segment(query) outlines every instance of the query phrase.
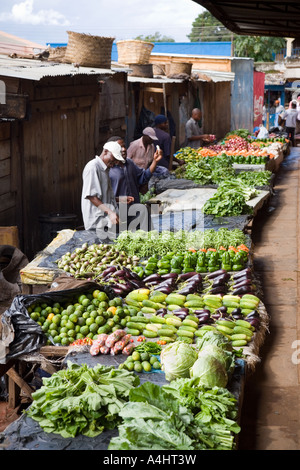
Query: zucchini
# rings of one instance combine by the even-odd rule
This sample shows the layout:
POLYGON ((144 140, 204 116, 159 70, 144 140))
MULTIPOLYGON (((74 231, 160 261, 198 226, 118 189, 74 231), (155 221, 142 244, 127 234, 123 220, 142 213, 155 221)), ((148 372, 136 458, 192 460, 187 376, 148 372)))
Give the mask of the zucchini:
POLYGON ((142 331, 142 333, 145 337, 154 338, 158 336, 157 332, 148 330, 149 329, 146 329, 142 331))
POLYGON ((166 323, 167 325, 171 325, 175 327, 179 327, 182 323, 181 319, 176 317, 172 318, 173 317, 170 317, 166 318, 166 323))
POLYGON ((180 327, 177 332, 177 335, 180 336, 186 336, 192 338, 194 338, 194 332, 193 332, 183 329, 180 327))
POLYGON ((198 323, 192 320, 185 319, 182 321, 182 325, 186 326, 190 326, 195 328, 196 330, 198 327, 198 323))
POLYGON ((217 330, 228 335, 231 335, 233 333, 234 329, 235 328, 229 328, 225 326, 217 324, 216 327, 217 330))
POLYGON ((159 336, 175 337, 175 333, 172 329, 162 328, 157 331, 157 332, 159 336))
POLYGON ((157 332, 162 326, 162 324, 155 324, 151 323, 153 324, 146 324, 145 326, 146 330, 150 331, 154 331, 157 332))
POLYGON ((153 323, 158 323, 162 324, 166 323, 166 319, 163 317, 152 315, 150 318, 150 322, 153 323))
POLYGON ((133 336, 139 336, 141 333, 141 331, 137 329, 129 328, 127 330, 127 334, 131 334, 133 336))
POLYGON ((239 347, 246 346, 247 344, 247 340, 234 340, 236 341, 232 341, 232 346, 235 347, 239 347))
POLYGON ((253 335, 253 331, 251 329, 240 326, 235 326, 232 331, 235 335, 235 333, 242 334, 244 334, 251 338, 253 335))
POLYGON ((135 315, 137 316, 132 316, 129 321, 136 322, 149 323, 150 321, 150 319, 144 316, 139 316, 135 315))
POLYGON ((235 323, 237 326, 241 326, 251 329, 251 325, 248 321, 240 319, 239 319, 235 321, 235 323))
POLYGON ((177 333, 177 327, 173 326, 175 325, 166 324, 162 324, 161 327, 161 329, 165 330, 166 329, 171 330, 175 333, 177 333))
POLYGON ((141 309, 141 312, 151 314, 149 313, 155 314, 157 310, 156 308, 152 308, 143 306, 141 309))
POLYGON ((248 336, 244 334, 240 334, 236 333, 237 334, 232 334, 231 337, 231 341, 243 340, 247 340, 249 338, 248 336))
POLYGON ((141 331, 145 328, 145 324, 141 322, 141 323, 129 321, 128 323, 127 321, 126 327, 128 327, 130 329, 136 329, 140 331, 141 331))
POLYGON ((191 300, 184 303, 184 307, 189 308, 202 308, 204 305, 204 301, 201 299, 197 300, 191 300))
POLYGON ((185 330, 193 332, 197 331, 197 328, 191 326, 185 325, 181 325, 178 329, 178 331, 185 330))

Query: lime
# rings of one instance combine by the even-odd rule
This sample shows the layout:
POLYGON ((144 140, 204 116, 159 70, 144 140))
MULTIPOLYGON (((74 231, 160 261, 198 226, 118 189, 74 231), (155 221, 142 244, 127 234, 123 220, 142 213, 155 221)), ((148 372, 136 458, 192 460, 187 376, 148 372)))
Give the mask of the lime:
POLYGON ((38 307, 35 307, 34 311, 36 312, 40 312, 39 313, 42 311, 42 307, 40 306, 36 306, 38 307))
POLYGON ((61 310, 60 312, 60 308, 55 307, 54 306, 52 310, 55 315, 60 314, 61 310))
POLYGON ((93 339, 94 334, 90 332, 85 336, 88 338, 93 339))
POLYGON ((68 336, 66 332, 62 332, 60 330, 59 336, 62 338, 60 339, 65 338, 68 336))
POLYGON ((97 299, 97 297, 100 293, 100 291, 101 290, 98 289, 94 290, 92 294, 93 296, 93 298, 97 299))
POLYGON ((85 311, 82 315, 82 318, 86 319, 89 318, 89 312, 85 311))
POLYGON ((90 311, 90 317, 94 318, 95 319, 98 315, 98 314, 97 310, 94 310, 90 311))
POLYGON ((70 344, 70 342, 68 338, 69 337, 65 337, 61 338, 61 344, 66 346, 70 344))
POLYGON ((84 335, 85 337, 89 332, 89 327, 86 325, 82 326, 80 329, 80 333, 84 335))
POLYGON ((107 309, 109 306, 108 302, 104 301, 100 301, 99 307, 102 308, 103 308, 107 309))
POLYGON ((85 322, 87 326, 90 326, 93 322, 94 324, 94 318, 90 317, 89 316, 86 320, 86 322, 85 322))
POLYGON ((34 311, 30 314, 31 320, 32 318, 35 322, 36 321, 38 320, 40 316, 39 312, 35 311, 34 311))
POLYGON ((161 365, 159 361, 155 361, 157 362, 154 362, 153 367, 155 369, 161 369, 161 365))
POLYGON ((86 295, 83 294, 79 296, 78 301, 79 304, 83 304, 81 303, 86 299, 86 295))
POLYGON ((139 361, 135 361, 134 366, 134 371, 137 372, 142 372, 143 368, 141 363, 139 361))
POLYGON ((77 317, 76 313, 74 313, 70 315, 69 320, 74 323, 77 323, 78 319, 78 315, 77 317))
POLYGON ((53 312, 52 311, 52 307, 48 306, 44 309, 49 313, 53 312))
POLYGON ((61 316, 60 314, 56 314, 52 319, 52 322, 58 325, 59 325, 61 320, 61 316))
POLYGON ((81 317, 79 317, 78 320, 77 325, 81 326, 85 325, 85 318, 81 317))
POLYGON ((86 293, 86 297, 91 301, 93 298, 93 297, 92 293, 88 293, 87 295, 86 293))
POLYGON ((149 361, 150 355, 146 352, 140 354, 141 360, 142 361, 149 361))
POLYGON ((61 339, 62 339, 60 335, 56 335, 53 339, 54 343, 61 343, 61 339))
POLYGON ((81 325, 77 324, 75 327, 75 331, 76 333, 80 332, 81 325))
POLYGON ((73 329, 74 329, 75 325, 73 322, 69 320, 66 325, 65 325, 68 330, 73 329))
POLYGON ((101 291, 101 292, 98 293, 97 298, 100 302, 107 301, 108 299, 108 297, 106 293, 101 291))
POLYGON ((75 309, 74 305, 69 305, 66 310, 67 310, 67 312, 69 315, 73 313, 74 313, 75 309))
POLYGON ((133 360, 132 355, 129 355, 126 359, 126 363, 129 362, 133 362, 133 360))
POLYGON ((142 364, 142 366, 145 372, 150 372, 152 367, 150 363, 148 362, 150 361, 143 361, 142 364))
POLYGON ((75 329, 70 329, 69 331, 68 329, 67 335, 70 337, 74 338, 76 334, 76 333, 75 329))
POLYGON ((49 330, 53 331, 51 330, 57 330, 57 325, 54 323, 50 323, 49 328, 49 330))
POLYGON ((100 303, 101 302, 97 299, 93 299, 92 301, 92 305, 95 305, 93 306, 98 307, 100 303))
POLYGON ((133 361, 140 361, 140 359, 141 357, 139 352, 138 351, 134 351, 132 354, 132 357, 133 361))
POLYGON ((127 363, 126 361, 126 367, 128 370, 129 371, 133 371, 134 369, 134 362, 132 361, 131 361, 127 363))
POLYGON ((43 332, 47 332, 49 328, 49 325, 46 324, 45 326, 45 321, 42 326, 42 330, 43 332))
POLYGON ((76 339, 84 339, 84 335, 81 333, 77 333, 76 335, 76 339))
POLYGON ((46 309, 48 305, 47 303, 42 303, 41 305, 42 309, 46 309))
POLYGON ((63 319, 61 319, 60 325, 61 327, 65 327, 68 321, 69 320, 63 319))
POLYGON ((152 354, 149 360, 150 364, 152 364, 152 365, 159 360, 153 355, 152 354))
POLYGON ((95 323, 92 323, 89 327, 89 331, 93 333, 96 333, 98 329, 98 327, 97 323, 93 322, 95 323))
POLYGON ((49 328, 48 333, 49 334, 50 334, 52 338, 53 338, 58 335, 59 335, 58 331, 54 329, 50 330, 49 328))
POLYGON ((60 303, 56 302, 53 303, 53 308, 56 308, 60 310, 61 306, 60 307, 60 303))
POLYGON ((86 298, 82 300, 81 303, 84 307, 86 307, 90 305, 90 300, 87 298, 86 298))

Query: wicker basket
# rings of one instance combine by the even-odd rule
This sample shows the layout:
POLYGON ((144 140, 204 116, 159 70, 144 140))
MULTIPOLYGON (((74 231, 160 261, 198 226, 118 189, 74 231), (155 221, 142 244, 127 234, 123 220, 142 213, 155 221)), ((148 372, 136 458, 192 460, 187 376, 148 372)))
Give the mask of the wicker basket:
POLYGON ((153 76, 153 68, 152 64, 129 64, 129 66, 131 70, 128 74, 130 76, 143 77, 148 78, 152 78, 153 76))
POLYGON ((60 62, 64 62, 65 60, 66 50, 66 46, 62 46, 62 47, 51 48, 50 47, 48 60, 51 61, 60 62))
POLYGON ((73 32, 68 31, 68 42, 65 57, 65 62, 72 63, 76 63, 82 66, 104 68, 111 68, 111 63, 112 45, 115 38, 109 37, 92 36, 92 35, 73 32))
POLYGON ((134 40, 123 40, 117 41, 118 59, 118 63, 125 64, 148 64, 149 60, 154 44, 146 41, 134 40))
POLYGON ((188 63, 181 63, 171 62, 168 64, 166 64, 166 73, 167 77, 169 77, 175 75, 184 74, 191 75, 192 68, 192 64, 188 63))

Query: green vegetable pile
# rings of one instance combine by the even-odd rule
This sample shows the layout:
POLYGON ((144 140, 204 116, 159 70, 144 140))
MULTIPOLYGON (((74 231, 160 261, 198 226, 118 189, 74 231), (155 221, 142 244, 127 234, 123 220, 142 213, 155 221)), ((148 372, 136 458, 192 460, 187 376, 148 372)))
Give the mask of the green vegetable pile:
POLYGON ((215 157, 204 157, 194 162, 193 161, 188 163, 184 166, 178 168, 175 172, 176 177, 185 178, 191 180, 201 185, 213 184, 217 184, 225 179, 230 177, 235 178, 235 171, 232 166, 232 161, 231 157, 217 156, 215 157))
POLYGON ((68 368, 58 371, 48 378, 43 378, 43 386, 32 394, 33 402, 31 406, 26 412, 30 417, 38 422, 46 433, 57 433, 66 438, 74 437, 80 434, 90 437, 94 437, 100 434, 106 429, 114 429, 120 422, 120 411, 129 398, 130 390, 139 384, 139 377, 125 369, 119 370, 112 367, 103 366, 99 364, 92 369, 85 365, 79 366, 68 361, 68 368))
POLYGON ((229 181, 225 181, 220 184, 216 192, 203 206, 203 212, 206 214, 222 217, 223 216, 236 216, 244 214, 251 214, 253 209, 246 202, 259 193, 254 188, 246 185, 240 180, 231 180, 229 181))
POLYGON ((159 232, 155 230, 146 232, 142 230, 132 231, 122 231, 116 240, 115 246, 119 251, 126 250, 129 257, 135 255, 140 258, 147 258, 153 255, 161 257, 167 254, 171 248, 173 252, 181 252, 192 247, 196 249, 205 248, 214 248, 218 249, 221 245, 225 248, 232 246, 238 246, 246 243, 246 237, 242 230, 238 229, 232 229, 222 228, 218 230, 210 229, 203 231, 196 230, 191 232, 180 230, 176 232, 164 231, 159 232))
POLYGON ((271 171, 265 170, 267 171, 243 171, 237 174, 236 178, 241 181, 248 186, 252 187, 256 187, 268 185, 270 181, 272 175, 271 171))
POLYGON ((237 415, 236 399, 227 389, 215 387, 210 389, 200 385, 198 379, 181 378, 173 381, 169 385, 161 386, 148 382, 130 391, 129 400, 120 411, 120 415, 123 421, 118 427, 119 435, 111 439, 108 450, 207 450, 234 450, 234 434, 241 431, 236 421, 237 415))

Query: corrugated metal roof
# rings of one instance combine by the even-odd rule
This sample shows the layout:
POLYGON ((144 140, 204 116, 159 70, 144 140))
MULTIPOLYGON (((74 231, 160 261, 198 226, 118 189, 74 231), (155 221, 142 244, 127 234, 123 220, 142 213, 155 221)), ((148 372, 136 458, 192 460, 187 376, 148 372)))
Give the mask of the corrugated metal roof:
MULTIPOLYGON (((2 76, 26 79, 38 81, 45 77, 82 75, 101 74, 113 74, 117 71, 110 69, 104 69, 89 67, 75 67, 71 64, 50 62, 33 59, 11 58, 5 55, 0 55, 0 75, 2 76)), ((122 72, 122 69, 117 70, 122 72)))

